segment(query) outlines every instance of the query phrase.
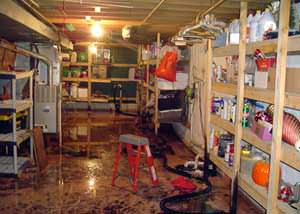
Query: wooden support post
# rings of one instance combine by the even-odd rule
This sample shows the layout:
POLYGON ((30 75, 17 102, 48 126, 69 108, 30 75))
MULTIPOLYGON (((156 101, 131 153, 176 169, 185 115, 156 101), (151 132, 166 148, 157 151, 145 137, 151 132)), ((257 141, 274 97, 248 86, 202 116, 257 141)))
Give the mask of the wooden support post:
POLYGON ((88 107, 89 111, 91 107, 92 89, 92 85, 91 83, 92 75, 92 54, 89 50, 89 45, 88 48, 88 107))
POLYGON ((288 30, 289 26, 290 6, 291 3, 290 0, 281 0, 280 5, 280 12, 279 31, 277 51, 277 64, 276 71, 275 94, 274 106, 273 129, 272 147, 271 154, 271 164, 269 182, 269 188, 267 206, 267 214, 274 214, 278 213, 277 204, 278 188, 280 176, 280 168, 281 150, 282 138, 283 116, 285 96, 284 95, 285 91, 286 69, 287 49, 288 41, 288 30))
POLYGON ((246 46, 247 11, 248 3, 246 2, 241 2, 240 21, 240 30, 239 53, 239 66, 238 73, 237 96, 237 108, 236 113, 235 132, 234 155, 234 164, 232 180, 231 191, 231 204, 230 209, 232 214, 237 213, 237 204, 238 184, 240 165, 240 159, 241 149, 240 142, 242 138, 242 119, 244 100, 244 72, 245 68, 246 46))
MULTIPOLYGON (((149 62, 150 64, 149 60, 146 65, 146 86, 149 86, 150 80, 150 67, 149 62)), ((146 105, 147 105, 150 99, 150 96, 148 87, 146 87, 146 105)), ((150 47, 149 45, 146 46, 147 50, 148 52, 150 48, 150 47)))
MULTIPOLYGON (((158 133, 158 129, 160 124, 159 123, 159 116, 158 101, 160 90, 159 92, 157 78, 155 77, 155 108, 154 118, 155 126, 155 135, 159 134, 158 133)), ((157 69, 160 63, 160 33, 157 33, 157 54, 156 63, 156 67, 157 69)))
POLYGON ((206 145, 206 150, 207 154, 209 153, 210 133, 210 123, 211 105, 211 99, 212 81, 211 76, 212 58, 212 43, 210 39, 208 39, 207 42, 207 54, 206 52, 207 58, 207 66, 205 74, 205 90, 206 96, 205 101, 206 99, 205 108, 205 127, 206 145))

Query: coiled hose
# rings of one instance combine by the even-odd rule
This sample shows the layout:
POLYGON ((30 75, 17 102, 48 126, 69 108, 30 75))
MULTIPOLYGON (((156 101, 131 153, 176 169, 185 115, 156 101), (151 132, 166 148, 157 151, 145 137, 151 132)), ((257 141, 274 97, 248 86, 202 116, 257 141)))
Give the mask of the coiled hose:
MULTIPOLYGON (((201 177, 198 177, 194 178, 197 182, 206 184, 206 188, 195 192, 183 194, 178 195, 166 198, 161 200, 160 205, 161 210, 166 214, 221 214, 226 213, 222 210, 200 211, 180 211, 169 208, 168 205, 169 203, 173 203, 172 204, 190 200, 197 197, 209 194, 210 193, 212 189, 212 185, 209 180, 207 176, 208 172, 204 172, 205 176, 201 177)), ((163 149, 161 150, 160 151, 160 155, 156 155, 163 159, 163 165, 166 170, 172 173, 192 179, 193 177, 191 174, 183 170, 178 167, 173 168, 168 165, 168 160, 163 149)), ((159 136, 160 139, 165 142, 165 145, 167 143, 163 138, 159 136)), ((158 151, 158 149, 155 150, 158 151)))
MULTIPOLYGON (((300 151, 300 123, 298 119, 293 115, 289 113, 285 112, 284 111, 283 120, 282 139, 282 140, 291 145, 295 146, 296 150, 300 151)), ((274 105, 269 105, 266 111, 273 119, 274 109, 274 105)))

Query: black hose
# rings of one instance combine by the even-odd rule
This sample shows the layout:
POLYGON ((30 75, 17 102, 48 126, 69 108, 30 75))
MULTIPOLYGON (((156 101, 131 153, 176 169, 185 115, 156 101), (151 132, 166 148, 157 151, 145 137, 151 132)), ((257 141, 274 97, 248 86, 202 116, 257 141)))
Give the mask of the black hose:
MULTIPOLYGON (((190 199, 205 195, 207 195, 211 192, 212 188, 212 184, 210 182, 208 178, 208 172, 204 172, 205 176, 201 177, 199 177, 193 178, 199 182, 206 184, 206 188, 195 192, 177 195, 163 199, 160 202, 160 207, 162 211, 166 214, 221 214, 226 213, 222 210, 218 210, 204 211, 206 212, 200 211, 182 211, 174 210, 168 207, 167 204, 170 203, 174 204, 174 203, 186 201, 190 200, 190 199)), ((160 156, 161 156, 163 160, 163 164, 164 168, 170 172, 192 179, 193 177, 191 174, 183 170, 178 167, 173 168, 168 165, 168 161, 164 150, 161 150, 161 152, 160 156)), ((160 139, 166 143, 167 143, 161 136, 160 139)), ((207 170, 207 168, 204 169, 207 170)))
POLYGON ((125 112, 121 111, 121 96, 120 99, 118 102, 116 98, 117 94, 116 96, 117 92, 117 90, 118 88, 120 92, 122 89, 122 87, 117 86, 119 85, 114 85, 113 90, 114 88, 113 93, 113 94, 115 109, 116 113, 122 114, 123 115, 135 117, 138 116, 137 114, 125 112))

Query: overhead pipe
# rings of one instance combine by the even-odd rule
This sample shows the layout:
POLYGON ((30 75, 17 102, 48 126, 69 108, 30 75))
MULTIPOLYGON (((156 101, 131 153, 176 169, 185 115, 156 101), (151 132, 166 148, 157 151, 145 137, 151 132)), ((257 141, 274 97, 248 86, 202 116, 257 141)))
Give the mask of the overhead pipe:
POLYGON ((142 25, 146 23, 151 17, 159 8, 166 0, 161 0, 152 10, 144 19, 141 24, 142 25))
POLYGON ((220 6, 220 5, 226 1, 227 0, 219 0, 218 2, 214 4, 203 12, 199 12, 196 17, 196 23, 198 23, 201 17, 203 17, 212 11, 216 8, 220 6))

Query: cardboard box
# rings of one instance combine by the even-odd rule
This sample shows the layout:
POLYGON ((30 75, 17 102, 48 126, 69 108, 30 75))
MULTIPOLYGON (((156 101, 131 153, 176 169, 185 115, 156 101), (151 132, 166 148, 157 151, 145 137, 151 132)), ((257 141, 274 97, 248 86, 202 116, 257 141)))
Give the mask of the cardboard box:
POLYGON ((106 79, 107 77, 107 66, 105 65, 96 65, 98 66, 93 66, 92 71, 93 77, 97 79, 106 79))
POLYGON ((267 89, 268 87, 268 73, 270 72, 266 72, 256 71, 255 74, 254 86, 257 88, 267 89))
POLYGON ((86 88, 78 88, 78 97, 81 98, 87 98, 88 96, 88 89, 86 88))
MULTIPOLYGON (((300 68, 287 68, 286 75, 286 84, 285 88, 286 92, 299 93, 300 93, 300 86, 299 82, 300 78, 300 68)), ((276 72, 275 68, 273 68, 269 70, 268 84, 268 89, 275 89, 275 86, 276 72)))
POLYGON ((262 125, 258 122, 254 121, 252 126, 251 129, 258 137, 264 141, 271 141, 272 139, 272 133, 270 131, 270 127, 266 127, 262 125))

